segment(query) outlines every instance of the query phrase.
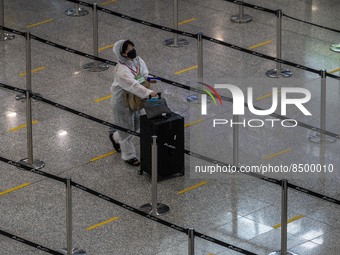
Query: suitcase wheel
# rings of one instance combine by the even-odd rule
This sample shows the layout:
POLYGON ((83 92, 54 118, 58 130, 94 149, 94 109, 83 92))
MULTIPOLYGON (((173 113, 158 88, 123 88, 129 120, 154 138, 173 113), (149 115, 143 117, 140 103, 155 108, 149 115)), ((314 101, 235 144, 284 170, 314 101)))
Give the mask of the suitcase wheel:
POLYGON ((141 170, 139 170, 138 173, 139 175, 143 175, 143 171, 141 170))
POLYGON ((186 174, 184 172, 180 172, 179 175, 180 176, 184 176, 186 174))

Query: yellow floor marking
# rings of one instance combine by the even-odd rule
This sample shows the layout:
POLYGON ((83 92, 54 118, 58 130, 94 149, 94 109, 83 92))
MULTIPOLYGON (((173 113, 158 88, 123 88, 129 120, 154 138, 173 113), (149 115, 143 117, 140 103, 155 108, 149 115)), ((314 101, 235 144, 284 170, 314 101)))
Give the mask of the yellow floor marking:
MULTIPOLYGON (((7 131, 10 132, 16 131, 21 129, 26 128, 27 124, 24 124, 13 128, 7 131)), ((33 120, 32 123, 32 125, 37 123, 40 121, 36 120, 33 120)))
POLYGON ((185 128, 195 124, 197 124, 205 120, 203 119, 199 119, 199 120, 189 123, 185 124, 184 126, 185 128))
POLYGON ((339 71, 340 73, 340 68, 336 68, 338 69, 335 69, 328 72, 331 73, 331 74, 336 72, 339 71))
MULTIPOLYGON (((35 73, 39 71, 43 70, 47 67, 45 66, 43 66, 32 70, 31 73, 35 73)), ((25 71, 24 73, 20 73, 19 76, 22 76, 20 77, 26 76, 27 73, 25 71)))
POLYGON ((190 18, 192 19, 188 19, 178 23, 178 25, 183 25, 193 21, 197 20, 197 18, 190 18))
POLYGON ((27 182, 29 183, 25 183, 16 187, 6 190, 2 192, 0 192, 0 196, 4 195, 8 193, 12 192, 25 187, 31 184, 32 183, 27 182))
POLYGON ((276 153, 269 155, 265 156, 264 159, 269 160, 273 158, 286 153, 291 152, 291 148, 288 148, 288 149, 280 151, 276 153))
MULTIPOLYGON (((254 100, 258 101, 272 96, 272 93, 269 93, 265 95, 257 98, 254 100)), ((280 92, 280 87, 278 90, 279 95, 281 91, 280 92)))
POLYGON ((112 151, 108 153, 102 155, 92 158, 91 158, 90 162, 91 162, 102 159, 103 158, 107 157, 116 153, 115 149, 114 151, 112 151))
POLYGON ((94 225, 87 228, 85 229, 87 230, 91 230, 102 226, 118 219, 120 217, 114 217, 112 218, 111 218, 107 220, 94 225))
POLYGON ((94 101, 97 103, 111 98, 113 96, 111 95, 107 95, 107 96, 100 98, 94 101))
MULTIPOLYGON (((290 223, 304 217, 304 215, 298 215, 288 220, 287 222, 290 223)), ((278 224, 273 226, 273 228, 277 229, 281 227, 281 223, 278 224)))
POLYGON ((197 64, 196 66, 188 67, 190 68, 185 69, 175 72, 176 75, 181 74, 188 71, 193 70, 198 68, 197 64))
POLYGON ((30 28, 40 25, 53 21, 53 19, 50 19, 37 23, 26 26, 26 28, 30 28))
POLYGON ((207 181, 202 181, 204 182, 201 182, 195 185, 182 190, 177 192, 177 194, 182 194, 197 188, 204 185, 208 183, 207 181))
POLYGON ((102 6, 112 3, 116 2, 118 0, 112 0, 105 2, 99 4, 102 6))
POLYGON ((248 47, 248 49, 254 49, 261 46, 268 44, 272 42, 272 40, 269 40, 264 42, 248 47))
POLYGON ((103 51, 109 48, 111 48, 115 45, 111 44, 109 45, 108 45, 98 49, 98 51, 103 51))

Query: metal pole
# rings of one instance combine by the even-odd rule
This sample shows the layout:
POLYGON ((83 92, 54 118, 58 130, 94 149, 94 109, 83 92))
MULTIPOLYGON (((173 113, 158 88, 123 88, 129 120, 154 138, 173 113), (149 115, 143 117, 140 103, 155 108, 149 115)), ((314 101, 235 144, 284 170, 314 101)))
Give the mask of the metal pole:
POLYGON ((76 17, 87 15, 89 12, 87 10, 80 8, 79 3, 74 3, 74 7, 72 8, 67 9, 65 12, 65 13, 67 16, 76 17))
MULTIPOLYGON (((233 165, 237 167, 239 163, 239 129, 238 124, 237 125, 233 125, 233 165)), ((237 123, 239 122, 239 115, 233 115, 233 123, 237 123)))
POLYGON ((72 255, 72 197, 71 180, 70 178, 66 178, 66 219, 67 237, 67 255, 72 255))
POLYGON ((78 248, 73 248, 73 239, 72 235, 73 229, 72 216, 73 218, 72 207, 72 189, 71 178, 67 177, 69 178, 66 178, 66 248, 61 249, 61 252, 66 255, 86 255, 86 251, 83 250, 78 248))
POLYGON ((288 181, 286 180, 282 180, 282 193, 281 218, 281 254, 287 254, 287 234, 288 214, 288 181))
POLYGON ((25 92, 26 98, 26 115, 27 137, 27 158, 23 159, 22 158, 19 162, 22 164, 27 165, 36 169, 40 169, 44 167, 45 166, 44 162, 38 159, 34 160, 33 159, 33 144, 32 115, 31 96, 32 92, 31 79, 31 37, 29 32, 27 33, 26 34, 26 94, 25 92))
POLYGON ((166 214, 171 209, 167 205, 160 203, 157 202, 157 192, 158 170, 158 157, 157 153, 158 149, 157 140, 157 136, 152 136, 152 145, 151 149, 152 159, 151 173, 152 183, 151 191, 152 195, 151 199, 151 203, 145 204, 140 207, 140 211, 141 210, 153 216, 156 216, 166 214))
MULTIPOLYGON (((231 21, 235 23, 247 23, 251 21, 252 21, 252 17, 250 15, 244 14, 244 7, 243 5, 239 5, 239 14, 235 15, 234 14, 231 18, 231 21)), ((239 1, 242 2, 243 4, 243 1, 239 1)))
MULTIPOLYGON (((320 109, 320 128, 323 130, 325 130, 326 126, 326 71, 327 70, 323 69, 321 71, 321 90, 320 109)), ((321 133, 320 136, 320 142, 323 143, 325 142, 325 134, 321 133)))
MULTIPOLYGON (((94 3, 93 6, 93 55, 98 58, 98 20, 97 3, 94 3)), ((87 70, 87 71, 96 72, 104 71, 108 69, 109 67, 109 65, 105 63, 101 63, 95 60, 94 62, 91 62, 84 65, 83 68, 87 70)))
POLYGON ((281 183, 282 187, 281 207, 281 251, 278 251, 270 253, 269 255, 299 255, 297 254, 287 250, 287 235, 288 215, 288 180, 284 179, 281 183))
MULTIPOLYGON (((283 15, 282 10, 278 9, 276 12, 277 19, 276 26, 276 58, 278 59, 282 59, 282 19, 283 15)), ((291 77, 293 73, 290 70, 286 69, 282 70, 282 69, 280 61, 281 60, 276 61, 276 69, 271 69, 266 72, 266 75, 271 78, 278 78, 281 76, 285 78, 291 77)))
MULTIPOLYGON (((197 33, 197 59, 198 73, 197 71, 198 77, 198 81, 199 83, 203 83, 203 34, 201 33, 197 33)), ((200 103, 201 101, 201 99, 200 94, 193 94, 195 95, 191 95, 187 96, 187 102, 196 103, 200 103)), ((204 85, 199 85, 199 89, 200 88, 204 85)))
MULTIPOLYGON (((169 39, 166 39, 163 44, 169 47, 182 47, 183 45, 187 45, 189 44, 187 40, 182 38, 178 38, 178 34, 176 33, 174 33, 173 38, 169 39)), ((173 28, 174 30, 178 30, 178 0, 174 0, 173 4, 173 28)))
POLYGON ((197 36, 197 54, 198 72, 198 80, 199 82, 203 82, 203 37, 202 39, 203 34, 202 33, 198 33, 197 36))
MULTIPOLYGON (((14 39, 15 36, 13 34, 9 34, 2 29, 0 29, 0 41, 2 41, 14 39)), ((4 0, 0 0, 0 26, 3 26, 4 28, 4 14, 5 10, 4 5, 4 0)))
MULTIPOLYGON (((174 0, 174 5, 173 9, 174 7, 173 16, 173 28, 177 30, 178 30, 178 0, 174 0)), ((176 33, 174 33, 174 38, 173 47, 178 47, 178 34, 176 33)))
POLYGON ((158 211, 157 208, 157 189, 158 171, 158 164, 157 166, 158 161, 157 154, 157 136, 152 136, 152 185, 151 189, 152 193, 152 202, 151 200, 152 208, 152 215, 155 216, 156 216, 158 211))
POLYGON ((31 98, 31 94, 32 90, 31 85, 31 43, 30 32, 26 33, 26 114, 27 136, 27 145, 28 157, 27 161, 29 165, 33 165, 33 145, 32 124, 32 119, 31 98))
POLYGON ((194 228, 189 228, 188 231, 188 255, 192 255, 196 254, 194 252, 194 228))
MULTIPOLYGON (((327 73, 325 69, 322 69, 320 74, 321 78, 320 108, 320 129, 325 130, 326 130, 326 106, 327 100, 326 85, 326 73, 327 73)), ((309 137, 309 141, 316 143, 332 143, 336 141, 338 139, 328 136, 327 137, 324 133, 316 132, 312 132, 309 137)))

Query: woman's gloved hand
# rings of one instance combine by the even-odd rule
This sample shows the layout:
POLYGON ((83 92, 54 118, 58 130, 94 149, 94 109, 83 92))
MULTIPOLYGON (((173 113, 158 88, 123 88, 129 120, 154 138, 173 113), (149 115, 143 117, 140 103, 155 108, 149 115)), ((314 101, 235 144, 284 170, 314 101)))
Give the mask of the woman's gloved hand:
POLYGON ((153 91, 150 93, 150 96, 155 97, 158 95, 157 92, 153 91))

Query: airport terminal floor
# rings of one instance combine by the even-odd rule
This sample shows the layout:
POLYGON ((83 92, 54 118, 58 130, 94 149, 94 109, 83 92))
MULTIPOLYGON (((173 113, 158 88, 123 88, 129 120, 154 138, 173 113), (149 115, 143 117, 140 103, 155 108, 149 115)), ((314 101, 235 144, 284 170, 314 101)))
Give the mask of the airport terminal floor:
MULTIPOLYGON (((0 0, 3 6, 5 34, 1 33, 0 50, 0 255, 62 254, 67 245, 83 250, 89 255, 236 255, 241 254, 256 255, 279 254, 283 246, 293 255, 340 255, 340 140, 340 49, 339 0, 246 0, 243 10, 239 5, 242 1, 216 0, 178 0, 178 19, 176 23, 174 12, 175 0, 89 0, 80 2, 61 0, 0 0), (157 188, 157 201, 170 207, 169 213, 153 216, 139 210, 140 206, 151 202, 152 180, 147 173, 139 174, 140 167, 128 165, 113 148, 107 131, 113 122, 110 89, 117 60, 112 51, 114 43, 123 38, 134 42, 137 53, 145 62, 151 74, 160 78, 151 88, 163 96, 172 111, 184 117, 185 151, 185 174, 158 179, 157 188), (77 17, 64 14, 70 8, 86 10, 89 14, 77 17), (108 69, 90 72, 83 67, 90 62, 108 69), (66 181, 71 179, 72 203, 67 204, 66 181), (72 208, 72 224, 66 224, 67 211, 72 208), (204 112, 203 96, 198 96, 199 100, 188 100, 198 95, 208 95, 204 112), (271 69, 280 76, 272 78, 266 76, 271 69), (177 47, 163 45, 172 38, 177 47), (33 164, 22 164, 24 158, 33 159, 33 164), (251 17, 251 22, 237 22, 251 17), (97 27, 94 12, 97 8, 97 27), (2 40, 13 35, 14 39, 2 40), (39 169, 41 161, 45 166, 39 169)), ((140 157, 140 140, 138 132, 131 132, 133 142, 140 157)))

